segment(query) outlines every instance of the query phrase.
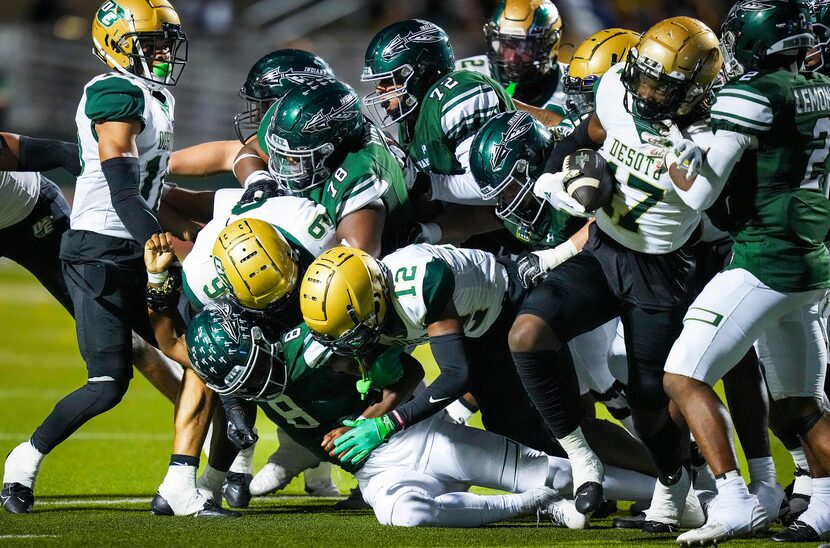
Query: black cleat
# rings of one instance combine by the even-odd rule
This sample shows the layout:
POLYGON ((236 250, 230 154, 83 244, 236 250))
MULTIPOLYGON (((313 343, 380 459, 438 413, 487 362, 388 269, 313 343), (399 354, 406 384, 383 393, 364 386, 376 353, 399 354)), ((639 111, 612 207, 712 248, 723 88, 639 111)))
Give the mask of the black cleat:
POLYGON ((359 487, 355 487, 350 492, 349 496, 345 499, 336 503, 333 508, 337 510, 347 510, 366 509, 371 508, 369 504, 365 502, 359 487))
POLYGON ((590 514, 596 510, 604 501, 602 484, 590 481, 581 485, 575 492, 574 503, 577 511, 583 514, 590 514))
POLYGON ((612 523, 612 528, 627 529, 642 529, 645 522, 645 513, 641 513, 631 517, 619 517, 614 519, 612 523))
POLYGON ((818 542, 823 540, 815 529, 802 521, 796 520, 787 528, 771 536, 771 540, 778 542, 818 542))
POLYGON ((228 505, 233 508, 248 508, 252 497, 250 490, 250 485, 253 476, 249 474, 230 472, 227 475, 226 482, 223 489, 223 496, 228 505))
POLYGON ((0 494, 0 500, 2 500, 2 507, 7 511, 13 514, 27 514, 32 512, 34 501, 34 497, 32 489, 19 483, 5 483, 0 494))
POLYGON ((671 524, 655 521, 650 521, 646 520, 644 515, 642 530, 645 533, 654 534, 677 533, 679 529, 678 524, 671 524))
POLYGON ((604 499, 602 503, 595 509, 591 516, 592 518, 597 519, 603 519, 608 517, 616 513, 618 509, 617 502, 613 500, 604 499))
MULTIPOLYGON (((202 509, 192 515, 196 517, 240 517, 241 513, 230 510, 226 510, 209 498, 202 509)), ((151 502, 151 514, 159 516, 174 516, 175 514, 167 501, 161 495, 157 493, 151 502)))
POLYGON ((629 510, 630 516, 637 516, 641 514, 645 515, 644 514, 650 507, 650 500, 645 501, 636 501, 630 506, 629 510))

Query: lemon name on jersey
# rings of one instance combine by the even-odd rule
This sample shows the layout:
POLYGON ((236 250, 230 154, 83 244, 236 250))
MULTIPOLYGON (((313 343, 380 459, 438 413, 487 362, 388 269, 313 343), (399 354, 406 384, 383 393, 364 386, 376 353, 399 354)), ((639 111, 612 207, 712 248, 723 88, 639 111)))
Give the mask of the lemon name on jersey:
POLYGON ((810 113, 818 111, 825 111, 830 110, 830 86, 826 85, 812 87, 798 88, 793 90, 795 101, 796 113, 801 114, 810 113))

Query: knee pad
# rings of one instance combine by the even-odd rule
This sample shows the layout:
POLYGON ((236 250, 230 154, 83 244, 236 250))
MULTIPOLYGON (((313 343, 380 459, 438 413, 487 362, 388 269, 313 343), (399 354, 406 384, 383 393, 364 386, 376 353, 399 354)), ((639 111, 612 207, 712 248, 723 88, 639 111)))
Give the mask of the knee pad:
POLYGON ((114 380, 102 380, 88 381, 86 387, 86 391, 93 395, 94 399, 90 406, 101 413, 115 407, 122 399, 126 392, 129 385, 129 379, 120 381, 114 380))
POLYGON ((408 490, 396 496, 392 501, 380 499, 375 502, 379 505, 375 509, 376 516, 379 522, 385 525, 408 527, 428 526, 435 522, 437 514, 437 505, 434 498, 419 490, 408 490), (380 508, 388 504, 389 508, 380 508))
POLYGON ((809 431, 820 421, 825 414, 825 409, 820 405, 817 411, 803 417, 796 419, 791 422, 791 429, 797 433, 803 440, 809 431))

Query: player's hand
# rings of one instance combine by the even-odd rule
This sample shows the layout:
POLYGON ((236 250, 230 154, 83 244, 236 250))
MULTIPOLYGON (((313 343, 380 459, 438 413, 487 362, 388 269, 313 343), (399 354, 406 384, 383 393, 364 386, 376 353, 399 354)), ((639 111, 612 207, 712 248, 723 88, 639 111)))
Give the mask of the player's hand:
POLYGON ((157 274, 167 271, 175 257, 173 249, 173 235, 169 232, 153 234, 145 244, 144 253, 144 260, 145 266, 148 272, 157 274))
POLYGON ((249 423, 241 406, 235 405, 226 409, 227 425, 227 437, 240 451, 248 448, 255 444, 258 440, 258 436, 249 423))
MULTIPOLYGON (((334 441, 353 428, 350 426, 342 426, 332 430, 323 436, 323 441, 321 442, 321 446, 330 456, 335 456, 334 451, 334 441)), ((347 421, 350 423, 355 423, 355 421, 347 421)))
POLYGON ((522 285, 527 289, 531 289, 540 283, 547 271, 542 268, 541 261, 538 254, 531 252, 521 257, 517 260, 518 274, 522 285))
POLYGON ((368 458, 370 454, 397 430, 394 421, 387 414, 381 417, 356 421, 344 421, 345 426, 355 425, 355 427, 342 435, 334 443, 334 451, 338 453, 338 459, 344 463, 359 464, 368 458))
POLYGON ((536 181, 534 185, 534 195, 547 201, 556 208, 576 217, 589 218, 591 215, 585 211, 585 207, 565 192, 565 185, 571 180, 579 176, 580 172, 577 170, 571 170, 554 173, 543 173, 536 181))
POLYGON ((672 152, 678 169, 685 172, 686 178, 690 180, 696 177, 705 159, 706 153, 702 148, 692 141, 684 138, 673 144, 672 152))
POLYGON ((245 190, 238 203, 243 205, 257 201, 262 201, 271 198, 285 195, 285 191, 276 180, 269 176, 263 176, 246 184, 245 190))

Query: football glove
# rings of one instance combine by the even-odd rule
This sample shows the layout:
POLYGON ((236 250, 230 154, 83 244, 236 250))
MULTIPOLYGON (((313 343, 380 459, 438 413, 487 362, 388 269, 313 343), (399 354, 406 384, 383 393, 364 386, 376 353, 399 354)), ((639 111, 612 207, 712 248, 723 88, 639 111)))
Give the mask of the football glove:
POLYGON ((526 289, 531 289, 540 283, 544 277, 546 273, 558 266, 578 253, 574 243, 567 239, 566 241, 551 249, 531 252, 519 258, 517 262, 518 272, 519 277, 522 284, 526 289))
POLYGON ((243 409, 240 405, 236 404, 228 406, 225 410, 228 423, 227 426, 227 435, 229 439, 240 451, 248 448, 255 444, 258 440, 258 436, 249 423, 243 409))
POLYGON ((281 187, 277 181, 266 172, 256 172, 249 176, 245 183, 245 189, 238 203, 243 205, 257 201, 267 200, 266 199, 285 195, 285 190, 281 187))
POLYGON ((586 212, 584 206, 565 192, 565 185, 571 180, 577 177, 581 174, 578 170, 570 170, 568 171, 553 173, 543 173, 536 181, 534 185, 534 195, 547 201, 556 208, 576 217, 588 218, 592 215, 586 212))
POLYGON ((343 455, 338 457, 342 463, 358 464, 366 460, 373 451, 398 430, 394 421, 387 413, 378 418, 364 419, 355 421, 346 419, 342 424, 353 428, 334 441, 335 453, 339 455, 345 451, 343 455))

